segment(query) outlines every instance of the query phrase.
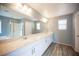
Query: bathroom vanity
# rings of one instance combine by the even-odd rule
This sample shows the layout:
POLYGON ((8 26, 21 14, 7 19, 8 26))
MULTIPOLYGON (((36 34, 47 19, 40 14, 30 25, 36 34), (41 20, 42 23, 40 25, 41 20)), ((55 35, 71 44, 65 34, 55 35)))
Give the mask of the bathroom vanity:
POLYGON ((42 33, 34 34, 26 36, 19 37, 17 38, 13 38, 6 40, 1 40, 0 43, 0 55, 14 56, 39 56, 43 55, 43 54, 49 46, 53 41, 53 33, 51 32, 47 32, 49 33, 42 33))
MULTIPOLYGON (((46 25, 46 23, 45 23, 41 21, 40 22, 40 17, 36 18, 38 17, 33 18, 29 16, 23 14, 16 11, 14 11, 5 7, 6 8, 2 7, 1 6, 0 15, 0 55, 4 55, 11 56, 9 55, 14 56, 41 56, 46 50, 53 41, 53 33, 48 31, 49 30, 45 27, 46 25), (5 12, 4 10, 11 11, 9 12, 5 12)), ((7 6, 11 6, 9 5, 4 5, 7 6)), ((2 6, 4 6, 3 4, 2 6)))

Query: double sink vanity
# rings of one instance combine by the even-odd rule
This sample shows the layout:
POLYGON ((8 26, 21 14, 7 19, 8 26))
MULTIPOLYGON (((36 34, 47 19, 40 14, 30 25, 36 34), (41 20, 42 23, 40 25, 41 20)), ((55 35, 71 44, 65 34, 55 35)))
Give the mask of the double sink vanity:
MULTIPOLYGON (((43 55, 43 54, 52 42, 53 40, 53 33, 48 31, 51 31, 49 30, 48 29, 46 22, 47 23, 47 22, 42 21, 42 18, 46 19, 47 21, 47 18, 43 17, 38 13, 33 10, 32 10, 33 12, 32 17, 30 13, 29 12, 29 16, 28 14, 27 16, 25 12, 27 12, 25 11, 23 12, 22 10, 18 9, 17 8, 17 4, 0 4, 0 10, 1 8, 0 13, 0 55, 4 55, 11 56, 9 55, 14 56, 25 56, 23 55, 28 56, 37 56, 35 55, 39 56, 43 55), (8 12, 5 11, 7 10, 8 12)), ((24 5, 23 3, 22 5, 24 5)))
POLYGON ((48 32, 46 33, 42 33, 34 34, 26 36, 19 37, 15 38, 16 37, 11 38, 7 38, 7 40, 5 37, 5 41, 3 37, 3 40, 0 40, 0 55, 14 56, 39 56, 43 55, 43 54, 49 46, 53 41, 53 33, 52 32, 48 32))

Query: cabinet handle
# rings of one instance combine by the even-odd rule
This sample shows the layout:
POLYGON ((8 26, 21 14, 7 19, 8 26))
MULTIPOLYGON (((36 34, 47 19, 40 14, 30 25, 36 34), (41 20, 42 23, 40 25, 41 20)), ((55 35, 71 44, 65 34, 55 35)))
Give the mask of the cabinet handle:
POLYGON ((35 47, 34 49, 34 54, 35 52, 35 47))
POLYGON ((32 51, 32 56, 35 52, 35 48, 33 48, 32 51))

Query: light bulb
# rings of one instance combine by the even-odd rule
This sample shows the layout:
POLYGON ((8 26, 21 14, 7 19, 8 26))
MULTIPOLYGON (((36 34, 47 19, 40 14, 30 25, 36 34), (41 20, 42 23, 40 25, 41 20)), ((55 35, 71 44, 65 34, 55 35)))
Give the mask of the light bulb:
POLYGON ((22 7, 22 4, 21 3, 17 3, 16 6, 18 7, 22 7))
POLYGON ((26 12, 27 15, 31 16, 32 14, 32 9, 30 8, 28 8, 26 12))
POLYGON ((28 12, 31 13, 32 11, 31 7, 30 9, 29 7, 28 12))
POLYGON ((27 11, 28 9, 28 7, 24 5, 22 9, 24 10, 22 11, 27 11))
POLYGON ((49 20, 45 18, 42 18, 41 21, 45 23, 49 20))

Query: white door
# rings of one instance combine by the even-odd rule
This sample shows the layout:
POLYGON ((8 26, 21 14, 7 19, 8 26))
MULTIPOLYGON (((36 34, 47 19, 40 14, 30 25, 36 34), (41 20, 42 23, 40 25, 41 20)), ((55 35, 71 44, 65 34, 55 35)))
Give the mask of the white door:
POLYGON ((76 13, 75 20, 75 51, 78 52, 79 52, 79 12, 77 15, 76 13))

